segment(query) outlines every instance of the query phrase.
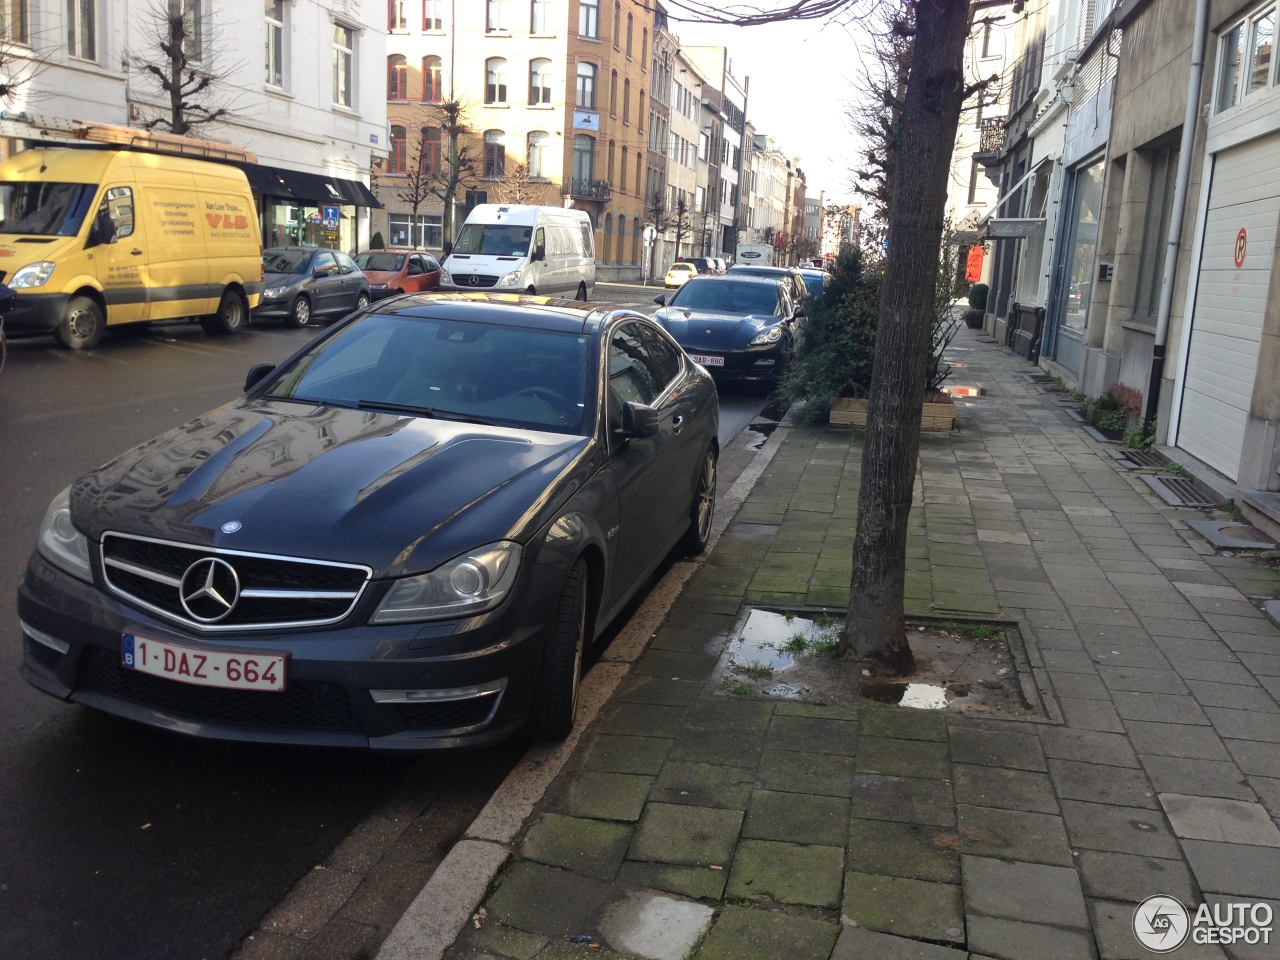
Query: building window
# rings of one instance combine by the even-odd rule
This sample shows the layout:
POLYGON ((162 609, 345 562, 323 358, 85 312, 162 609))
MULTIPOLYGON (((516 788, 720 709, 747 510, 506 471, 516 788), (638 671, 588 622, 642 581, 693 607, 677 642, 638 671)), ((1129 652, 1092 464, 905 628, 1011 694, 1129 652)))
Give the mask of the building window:
POLYGON ((388 29, 392 31, 398 30, 403 31, 408 29, 408 23, 405 8, 407 0, 388 0, 388 29))
POLYGON ((400 125, 395 125, 390 128, 390 147, 387 164, 387 172, 391 174, 401 174, 407 172, 406 157, 406 147, 407 143, 406 128, 400 125))
POLYGON ((333 103, 352 108, 354 103, 353 90, 354 69, 353 71, 355 30, 334 24, 333 33, 333 103))
POLYGON ((1216 112, 1220 112, 1238 104, 1251 93, 1269 88, 1274 82, 1272 74, 1273 60, 1272 52, 1275 30, 1276 6, 1270 5, 1242 19, 1220 34, 1217 85, 1215 97, 1216 112))
POLYGON ((975 160, 971 162, 971 169, 968 188, 967 204, 974 205, 978 202, 977 197, 980 186, 980 179, 983 175, 983 167, 975 160))
POLYGON ((618 82, 618 73, 614 69, 611 74, 610 95, 610 115, 616 118, 617 114, 618 82))
POLYGON ((407 61, 403 55, 396 54, 388 57, 388 76, 387 99, 391 101, 403 101, 408 99, 408 84, 407 61))
POLYGON ((580 108, 592 110, 596 109, 596 102, 595 85, 597 70, 594 64, 584 63, 579 63, 577 69, 576 106, 580 108))
POLYGON ((530 32, 534 34, 547 34, 551 32, 550 19, 550 0, 531 0, 530 32))
POLYGON ((28 43, 28 21, 27 0, 1 0, 0 5, 0 38, 11 42, 28 43))
POLYGON ((607 164, 607 172, 606 176, 608 181, 612 184, 614 182, 616 145, 615 141, 610 140, 608 145, 607 164))
POLYGON ((612 44, 615 49, 619 49, 620 37, 621 7, 620 2, 615 2, 612 35, 612 44))
POLYGON ((284 35, 284 0, 265 0, 265 83, 278 87, 284 87, 283 67, 284 63, 283 39, 284 35))
POLYGON ((1070 225, 1071 229, 1071 241, 1068 247, 1069 260, 1066 272, 1068 287, 1063 323, 1067 329, 1081 331, 1085 329, 1090 301, 1104 181, 1104 160, 1100 160, 1079 169, 1074 175, 1070 225))
POLYGON ((96 0, 67 0, 68 51, 71 56, 92 61, 97 58, 96 37, 96 0))
POLYGON ((442 216, 438 214, 418 214, 416 224, 411 214, 407 213, 397 214, 392 212, 389 216, 389 245, 393 247, 410 248, 424 248, 441 249, 443 240, 442 229, 442 216))
POLYGON ((442 65, 441 58, 437 56, 428 56, 423 58, 422 65, 423 88, 422 97, 423 102, 439 102, 443 99, 442 94, 442 65))
POLYGON ((180 5, 184 37, 183 44, 184 53, 190 61, 203 62, 205 45, 204 36, 205 13, 203 0, 170 0, 170 10, 176 12, 180 5))
POLYGON ((1249 76, 1249 93, 1265 88, 1269 84, 1275 21, 1275 12, 1273 8, 1254 20, 1251 33, 1251 68, 1249 76))
POLYGON ((628 59, 632 59, 633 45, 633 26, 634 22, 633 15, 628 12, 627 19, 625 49, 625 53, 628 59))
POLYGON ((628 149, 624 146, 621 150, 621 157, 619 177, 619 185, 622 192, 626 192, 626 188, 628 167, 628 149))
POLYGON ((598 38, 598 23, 599 7, 598 0, 579 0, 579 32, 580 36, 591 38, 598 38))
POLYGON ((646 115, 646 94, 642 89, 639 94, 639 102, 637 114, 637 128, 639 133, 643 133, 644 129, 644 122, 646 115))
POLYGON ((489 130, 484 132, 484 145, 483 178, 488 179, 503 179, 505 175, 506 152, 505 147, 505 133, 501 130, 489 130))
POLYGON ((507 61, 503 58, 489 58, 485 64, 486 75, 485 98, 485 104, 507 104, 507 88, 506 73, 507 61))
POLYGON ((630 112, 631 82, 629 78, 624 81, 623 102, 623 123, 630 123, 630 112))
POLYGON ((529 92, 528 101, 529 105, 549 104, 551 100, 551 61, 547 59, 536 59, 530 61, 529 74, 529 92))
POLYGON ((648 63, 648 33, 647 28, 642 28, 642 41, 640 57, 641 70, 646 70, 648 63))
POLYGON ((445 0, 423 0, 423 29, 429 31, 438 31, 443 29, 442 7, 445 0))
POLYGON ((441 152, 442 130, 437 126, 431 125, 423 127, 421 131, 419 165, 421 172, 432 177, 441 173, 441 152))
POLYGON ((1151 167, 1137 288, 1134 304, 1134 319, 1154 324, 1157 318, 1162 279, 1163 260, 1168 237, 1169 225, 1179 152, 1175 146, 1149 156, 1151 167))
POLYGON ((486 32, 507 32, 509 28, 507 17, 507 6, 508 0, 486 0, 487 11, 486 32))
POLYGON ((544 178, 548 177, 547 159, 550 140, 549 134, 543 131, 533 131, 528 134, 526 157, 526 164, 530 178, 544 178))
POLYGON ((588 182, 594 178, 594 158, 595 140, 591 136, 580 134, 574 136, 573 163, 573 179, 588 182))

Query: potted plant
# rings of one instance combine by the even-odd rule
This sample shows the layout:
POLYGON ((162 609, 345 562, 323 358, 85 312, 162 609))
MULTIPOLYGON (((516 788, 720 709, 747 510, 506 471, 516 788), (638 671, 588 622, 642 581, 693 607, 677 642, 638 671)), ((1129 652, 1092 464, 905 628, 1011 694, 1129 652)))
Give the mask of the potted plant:
POLYGON ((963 318, 966 325, 971 329, 981 329, 984 325, 985 309, 987 302, 989 290, 989 285, 982 283, 976 283, 971 286, 968 296, 970 309, 966 311, 963 318))

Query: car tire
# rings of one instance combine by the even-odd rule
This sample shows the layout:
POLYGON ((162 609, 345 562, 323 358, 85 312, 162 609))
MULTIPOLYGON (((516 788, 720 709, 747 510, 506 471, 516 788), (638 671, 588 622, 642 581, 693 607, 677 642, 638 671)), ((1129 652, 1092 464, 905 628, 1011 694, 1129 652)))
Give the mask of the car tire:
POLYGON ((710 444, 703 459, 690 510, 690 525, 680 543, 681 550, 688 556, 697 556, 704 552, 710 540, 714 513, 718 467, 718 458, 715 446, 710 444))
POLYGON ((557 603, 556 612, 545 642, 534 698, 529 717, 530 733, 538 739, 562 740, 572 731, 576 717, 578 694, 586 643, 587 603, 587 574, 585 561, 579 557, 570 571, 557 603))
POLYGON ((296 328, 302 328, 309 324, 311 317, 311 305, 309 299, 304 295, 299 295, 293 302, 289 315, 286 321, 287 325, 296 328))
POLYGON ((227 289, 223 294, 216 312, 200 318, 200 323, 205 332, 210 335, 223 336, 239 333, 247 324, 248 308, 243 296, 235 290, 227 289))
POLYGON ((587 291, 585 283, 579 283, 577 293, 575 298, 576 300, 585 302, 588 298, 587 291))
POLYGON ((102 310, 94 300, 84 296, 75 296, 70 299, 66 307, 61 321, 54 331, 55 338, 63 347, 73 350, 85 350, 95 348, 101 340, 105 330, 105 320, 102 310))
POLYGON ((362 292, 357 297, 355 309, 357 311, 361 311, 365 309, 369 306, 370 301, 369 294, 362 292))

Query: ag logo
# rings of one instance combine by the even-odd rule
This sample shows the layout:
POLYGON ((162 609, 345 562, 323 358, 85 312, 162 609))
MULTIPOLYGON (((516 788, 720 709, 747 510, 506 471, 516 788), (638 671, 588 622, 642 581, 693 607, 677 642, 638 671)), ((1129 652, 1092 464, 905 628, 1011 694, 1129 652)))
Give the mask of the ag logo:
POLYGON ((1133 920, 1133 931, 1136 938, 1143 947, 1154 953, 1161 954, 1170 953, 1182 945, 1188 936, 1190 924, 1190 917, 1185 907, 1175 898, 1163 895, 1155 895, 1148 898, 1137 906, 1133 920))

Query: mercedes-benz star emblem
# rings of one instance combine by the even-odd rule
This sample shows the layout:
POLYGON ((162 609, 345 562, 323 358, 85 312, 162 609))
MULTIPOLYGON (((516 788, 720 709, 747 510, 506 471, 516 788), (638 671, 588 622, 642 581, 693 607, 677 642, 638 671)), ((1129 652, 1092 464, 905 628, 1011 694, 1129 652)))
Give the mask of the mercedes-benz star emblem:
POLYGON ((479 285, 480 280, 478 275, 471 275, 469 278, 470 285, 475 286, 479 285))
POLYGON ((242 523, 237 520, 231 520, 222 524, 220 528, 221 532, 225 534, 231 534, 239 531, 242 527, 242 523))
POLYGON ((234 608, 240 596, 240 584, 235 569, 226 561, 213 557, 206 557, 192 563, 183 574, 179 591, 182 606, 194 620, 207 624, 216 623, 226 618, 234 608))

